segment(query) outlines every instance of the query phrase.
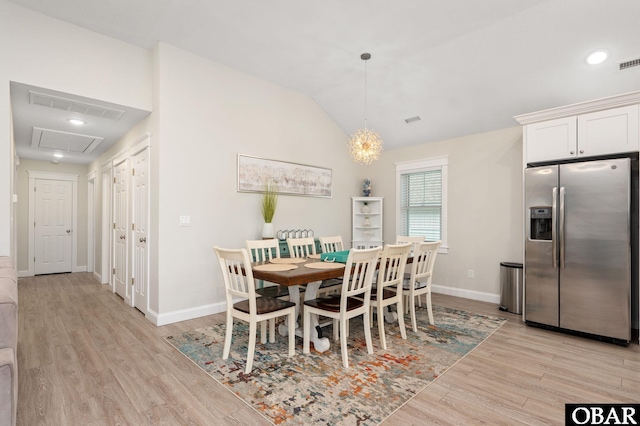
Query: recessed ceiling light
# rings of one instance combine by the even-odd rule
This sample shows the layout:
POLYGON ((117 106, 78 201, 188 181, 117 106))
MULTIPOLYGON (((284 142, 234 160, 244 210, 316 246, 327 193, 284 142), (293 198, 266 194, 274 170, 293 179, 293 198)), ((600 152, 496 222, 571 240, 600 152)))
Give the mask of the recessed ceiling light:
POLYGON ((608 57, 608 52, 604 50, 597 50, 588 55, 586 59, 586 62, 591 65, 596 65, 604 62, 608 57))
POLYGON ((77 119, 69 119, 68 121, 72 124, 77 125, 81 125, 85 124, 85 122, 81 120, 77 119))
POLYGON ((57 158, 62 158, 65 156, 61 153, 54 153, 53 156, 57 158))

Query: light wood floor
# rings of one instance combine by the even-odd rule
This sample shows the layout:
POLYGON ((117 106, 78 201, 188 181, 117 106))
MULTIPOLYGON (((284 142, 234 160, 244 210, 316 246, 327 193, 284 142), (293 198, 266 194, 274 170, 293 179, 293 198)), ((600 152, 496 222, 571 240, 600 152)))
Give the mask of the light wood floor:
MULTIPOLYGON (((221 314, 161 327, 155 326, 86 273, 78 273, 19 279, 19 392, 18 425, 133 425, 154 424, 177 425, 262 425, 268 422, 163 341, 162 337, 204 326, 222 318, 221 314)), ((497 311, 496 305, 434 294, 434 303, 475 312, 508 317, 508 322, 476 349, 385 421, 384 425, 471 424, 564 424, 564 403, 593 402, 640 403, 640 347, 636 344, 624 347, 524 326, 519 316, 497 311)))

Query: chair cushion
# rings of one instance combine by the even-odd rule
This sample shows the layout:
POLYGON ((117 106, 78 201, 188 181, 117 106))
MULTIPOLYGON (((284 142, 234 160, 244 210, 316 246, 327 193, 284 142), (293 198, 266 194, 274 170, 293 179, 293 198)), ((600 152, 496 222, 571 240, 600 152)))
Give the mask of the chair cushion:
POLYGON ((342 279, 328 279, 330 280, 326 280, 322 281, 320 288, 327 288, 331 287, 340 286, 342 285, 342 279))
MULTIPOLYGON (((389 299, 396 296, 396 292, 393 291, 389 289, 383 289, 383 298, 384 300, 389 299)), ((372 290, 371 296, 371 300, 377 300, 377 292, 375 292, 372 290)))
MULTIPOLYGON (((305 305, 324 310, 334 312, 340 312, 340 307, 341 295, 330 295, 328 296, 319 298, 306 301, 303 301, 305 305)), ((347 299, 347 311, 349 311, 364 306, 364 301, 355 298, 349 297, 347 299)))
POLYGON ((256 293, 262 295, 260 296, 275 298, 285 297, 289 296, 289 292, 287 288, 283 286, 275 285, 277 286, 272 286, 260 288, 255 290, 256 293))
MULTIPOLYGON (((269 313, 295 306, 295 303, 275 298, 267 297, 260 297, 256 299, 256 307, 258 315, 269 313)), ((234 304, 234 308, 239 311, 249 314, 250 310, 249 300, 245 300, 234 304)))
MULTIPOLYGON (((408 280, 404 280, 403 283, 403 290, 410 290, 410 281, 408 280)), ((417 281, 415 287, 415 289, 418 289, 423 288, 427 286, 427 284, 419 281, 417 281)))

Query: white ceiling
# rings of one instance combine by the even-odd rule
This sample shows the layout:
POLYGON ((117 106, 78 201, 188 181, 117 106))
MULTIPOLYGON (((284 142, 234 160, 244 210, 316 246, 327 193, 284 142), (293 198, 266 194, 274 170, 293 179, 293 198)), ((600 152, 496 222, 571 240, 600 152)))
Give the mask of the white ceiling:
POLYGON ((11 81, 10 88, 16 153, 21 158, 38 160, 88 164, 114 144, 129 130, 147 116, 150 112, 133 108, 19 83, 11 81), (68 119, 80 119, 86 123, 80 126, 72 125, 68 119), (54 153, 63 154, 62 158, 54 158, 54 153))
POLYGON ((640 90, 640 66, 619 72, 618 62, 640 57, 640 1, 634 0, 331 0, 319 1, 281 0, 45 0, 12 0, 12 2, 45 14, 149 49, 161 41, 311 96, 348 135, 364 125, 364 64, 359 54, 369 51, 367 105, 368 127, 379 131, 388 149, 456 137, 517 125, 514 115, 640 90), (599 47, 609 50, 610 60, 595 67, 585 64, 586 55, 599 47), (404 119, 420 115, 421 120, 407 125, 404 119))

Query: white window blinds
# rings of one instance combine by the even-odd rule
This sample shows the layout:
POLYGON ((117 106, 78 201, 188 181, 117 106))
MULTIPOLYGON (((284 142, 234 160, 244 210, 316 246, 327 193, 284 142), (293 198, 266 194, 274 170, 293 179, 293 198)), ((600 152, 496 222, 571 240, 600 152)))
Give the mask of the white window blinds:
POLYGON ((427 240, 433 241, 442 239, 442 170, 439 166, 423 171, 401 174, 400 192, 401 210, 400 208, 402 234, 410 236, 423 236, 427 240))

